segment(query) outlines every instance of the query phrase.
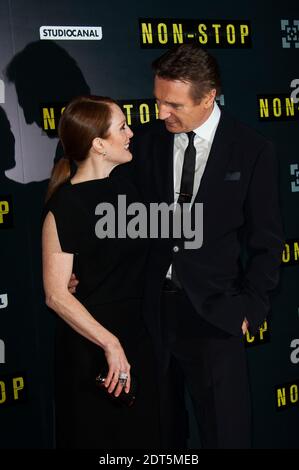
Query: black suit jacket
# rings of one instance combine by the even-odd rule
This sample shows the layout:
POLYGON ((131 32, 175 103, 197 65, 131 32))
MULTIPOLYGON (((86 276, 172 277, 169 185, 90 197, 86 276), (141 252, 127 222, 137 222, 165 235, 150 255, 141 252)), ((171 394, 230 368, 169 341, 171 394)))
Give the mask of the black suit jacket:
MULTIPOLYGON (((283 240, 278 199, 277 178, 277 169, 273 145, 259 134, 222 112, 208 160, 195 201, 203 203, 203 245, 198 249, 185 249, 181 239, 153 240, 149 260, 147 281, 145 291, 145 315, 148 326, 156 338, 160 322, 160 291, 169 266, 172 262, 179 279, 198 314, 214 325, 233 335, 242 335, 241 326, 245 317, 249 320, 250 330, 253 334, 269 312, 269 292, 277 285, 283 245, 283 240), (243 256, 243 244, 247 250, 243 256), (173 250, 174 246, 180 247, 178 251, 173 250)), ((133 160, 132 165, 137 183, 145 201, 173 203, 173 147, 174 135, 166 130, 164 122, 157 121, 143 127, 135 133, 132 143, 133 160)))

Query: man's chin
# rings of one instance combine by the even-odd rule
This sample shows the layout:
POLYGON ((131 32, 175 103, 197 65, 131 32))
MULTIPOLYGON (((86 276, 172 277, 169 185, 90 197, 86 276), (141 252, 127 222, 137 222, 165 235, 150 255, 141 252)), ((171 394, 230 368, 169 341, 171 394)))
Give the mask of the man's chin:
POLYGON ((175 124, 176 123, 172 124, 165 121, 165 125, 167 130, 170 132, 174 133, 178 133, 182 132, 179 125, 175 124))

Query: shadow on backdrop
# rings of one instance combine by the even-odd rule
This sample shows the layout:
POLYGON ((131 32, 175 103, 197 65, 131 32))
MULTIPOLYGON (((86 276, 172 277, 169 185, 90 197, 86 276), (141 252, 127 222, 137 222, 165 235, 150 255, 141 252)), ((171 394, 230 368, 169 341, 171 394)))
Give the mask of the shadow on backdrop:
MULTIPOLYGON (((9 344, 10 348, 6 352, 9 357, 7 373, 17 370, 27 372, 29 386, 28 403, 17 411, 10 407, 4 408, 5 420, 10 423, 10 431, 1 439, 0 448, 49 448, 54 446, 53 425, 53 362, 54 340, 54 315, 49 313, 45 305, 42 283, 41 254, 41 218, 48 180, 23 184, 11 180, 5 176, 5 172, 15 166, 15 140, 8 120, 4 110, 0 107, 0 171, 1 195, 10 195, 12 203, 13 229, 1 230, 5 237, 3 243, 6 248, 1 261, 1 273, 0 278, 1 286, 11 299, 10 306, 15 318, 7 318, 5 337, 10 338, 9 344)), ((90 90, 75 60, 62 48, 52 41, 38 41, 29 44, 12 58, 6 69, 6 76, 15 86, 19 104, 23 110, 25 120, 28 125, 35 123, 43 130, 43 124, 41 110, 42 105, 46 103, 66 103, 76 96, 83 94, 90 94, 90 90)), ((62 147, 58 143, 53 161, 58 160, 62 154, 62 147)), ((26 169, 26 155, 22 154, 22 163, 26 169)), ((43 165, 42 157, 46 153, 41 149, 40 165, 43 165)))
POLYGON ((30 204, 30 185, 25 185, 6 178, 5 171, 15 167, 15 139, 8 119, 4 109, 0 106, 0 200, 8 202, 8 213, 3 215, 3 223, 0 227, 1 231, 1 261, 0 280, 1 292, 7 293, 9 310, 6 314, 1 315, 1 337, 5 338, 5 364, 1 364, 1 371, 4 376, 17 373, 24 375, 27 385, 27 399, 24 406, 1 406, 1 419, 10 426, 4 426, 5 432, 1 433, 0 448, 22 448, 31 447, 34 441, 37 447, 43 447, 51 438, 51 422, 46 423, 46 416, 52 415, 52 408, 50 395, 52 386, 48 371, 44 381, 43 376, 44 359, 51 356, 49 347, 45 355, 45 345, 49 343, 44 341, 42 332, 46 327, 48 331, 47 338, 51 336, 49 325, 50 319, 46 316, 43 302, 40 265, 38 261, 40 257, 39 227, 38 216, 32 218, 32 208, 30 204))
POLYGON ((40 104, 47 102, 67 102, 76 96, 83 94, 90 94, 90 90, 81 71, 78 66, 75 60, 70 56, 66 50, 51 41, 46 40, 29 43, 25 48, 15 55, 8 65, 6 70, 7 78, 15 84, 17 94, 19 103, 23 110, 26 123, 31 124, 35 122, 42 129, 42 117, 40 111, 40 104))
MULTIPOLYGON (((30 43, 22 50, 15 55, 6 68, 6 74, 9 81, 14 83, 19 103, 23 110, 25 120, 27 124, 35 123, 51 138, 51 132, 48 132, 43 129, 43 119, 41 111, 41 106, 46 103, 66 103, 78 95, 86 95, 90 94, 90 89, 75 59, 69 55, 67 51, 52 41, 43 40, 30 43)), ((58 144, 54 160, 55 163, 62 155, 62 149, 60 144, 58 144)))

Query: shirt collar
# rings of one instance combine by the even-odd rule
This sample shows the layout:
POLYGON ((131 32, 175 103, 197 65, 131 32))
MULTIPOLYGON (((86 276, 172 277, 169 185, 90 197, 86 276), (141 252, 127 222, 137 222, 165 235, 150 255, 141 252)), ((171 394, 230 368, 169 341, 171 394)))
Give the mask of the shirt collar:
POLYGON ((209 117, 202 125, 195 129, 194 128, 194 133, 203 139, 211 143, 213 139, 215 132, 219 122, 221 113, 220 109, 218 105, 215 100, 213 110, 209 117))

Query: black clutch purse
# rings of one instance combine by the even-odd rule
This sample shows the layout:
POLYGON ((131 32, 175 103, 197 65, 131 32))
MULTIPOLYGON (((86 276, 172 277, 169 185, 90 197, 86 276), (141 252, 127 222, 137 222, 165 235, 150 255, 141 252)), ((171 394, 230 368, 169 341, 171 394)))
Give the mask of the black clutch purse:
POLYGON ((118 398, 114 396, 113 392, 109 393, 107 388, 105 386, 105 380, 108 372, 102 372, 95 377, 96 385, 99 389, 103 390, 107 397, 108 398, 115 403, 116 406, 124 406, 131 407, 135 402, 138 385, 137 380, 135 376, 131 374, 131 380, 130 389, 127 394, 123 389, 118 398))

